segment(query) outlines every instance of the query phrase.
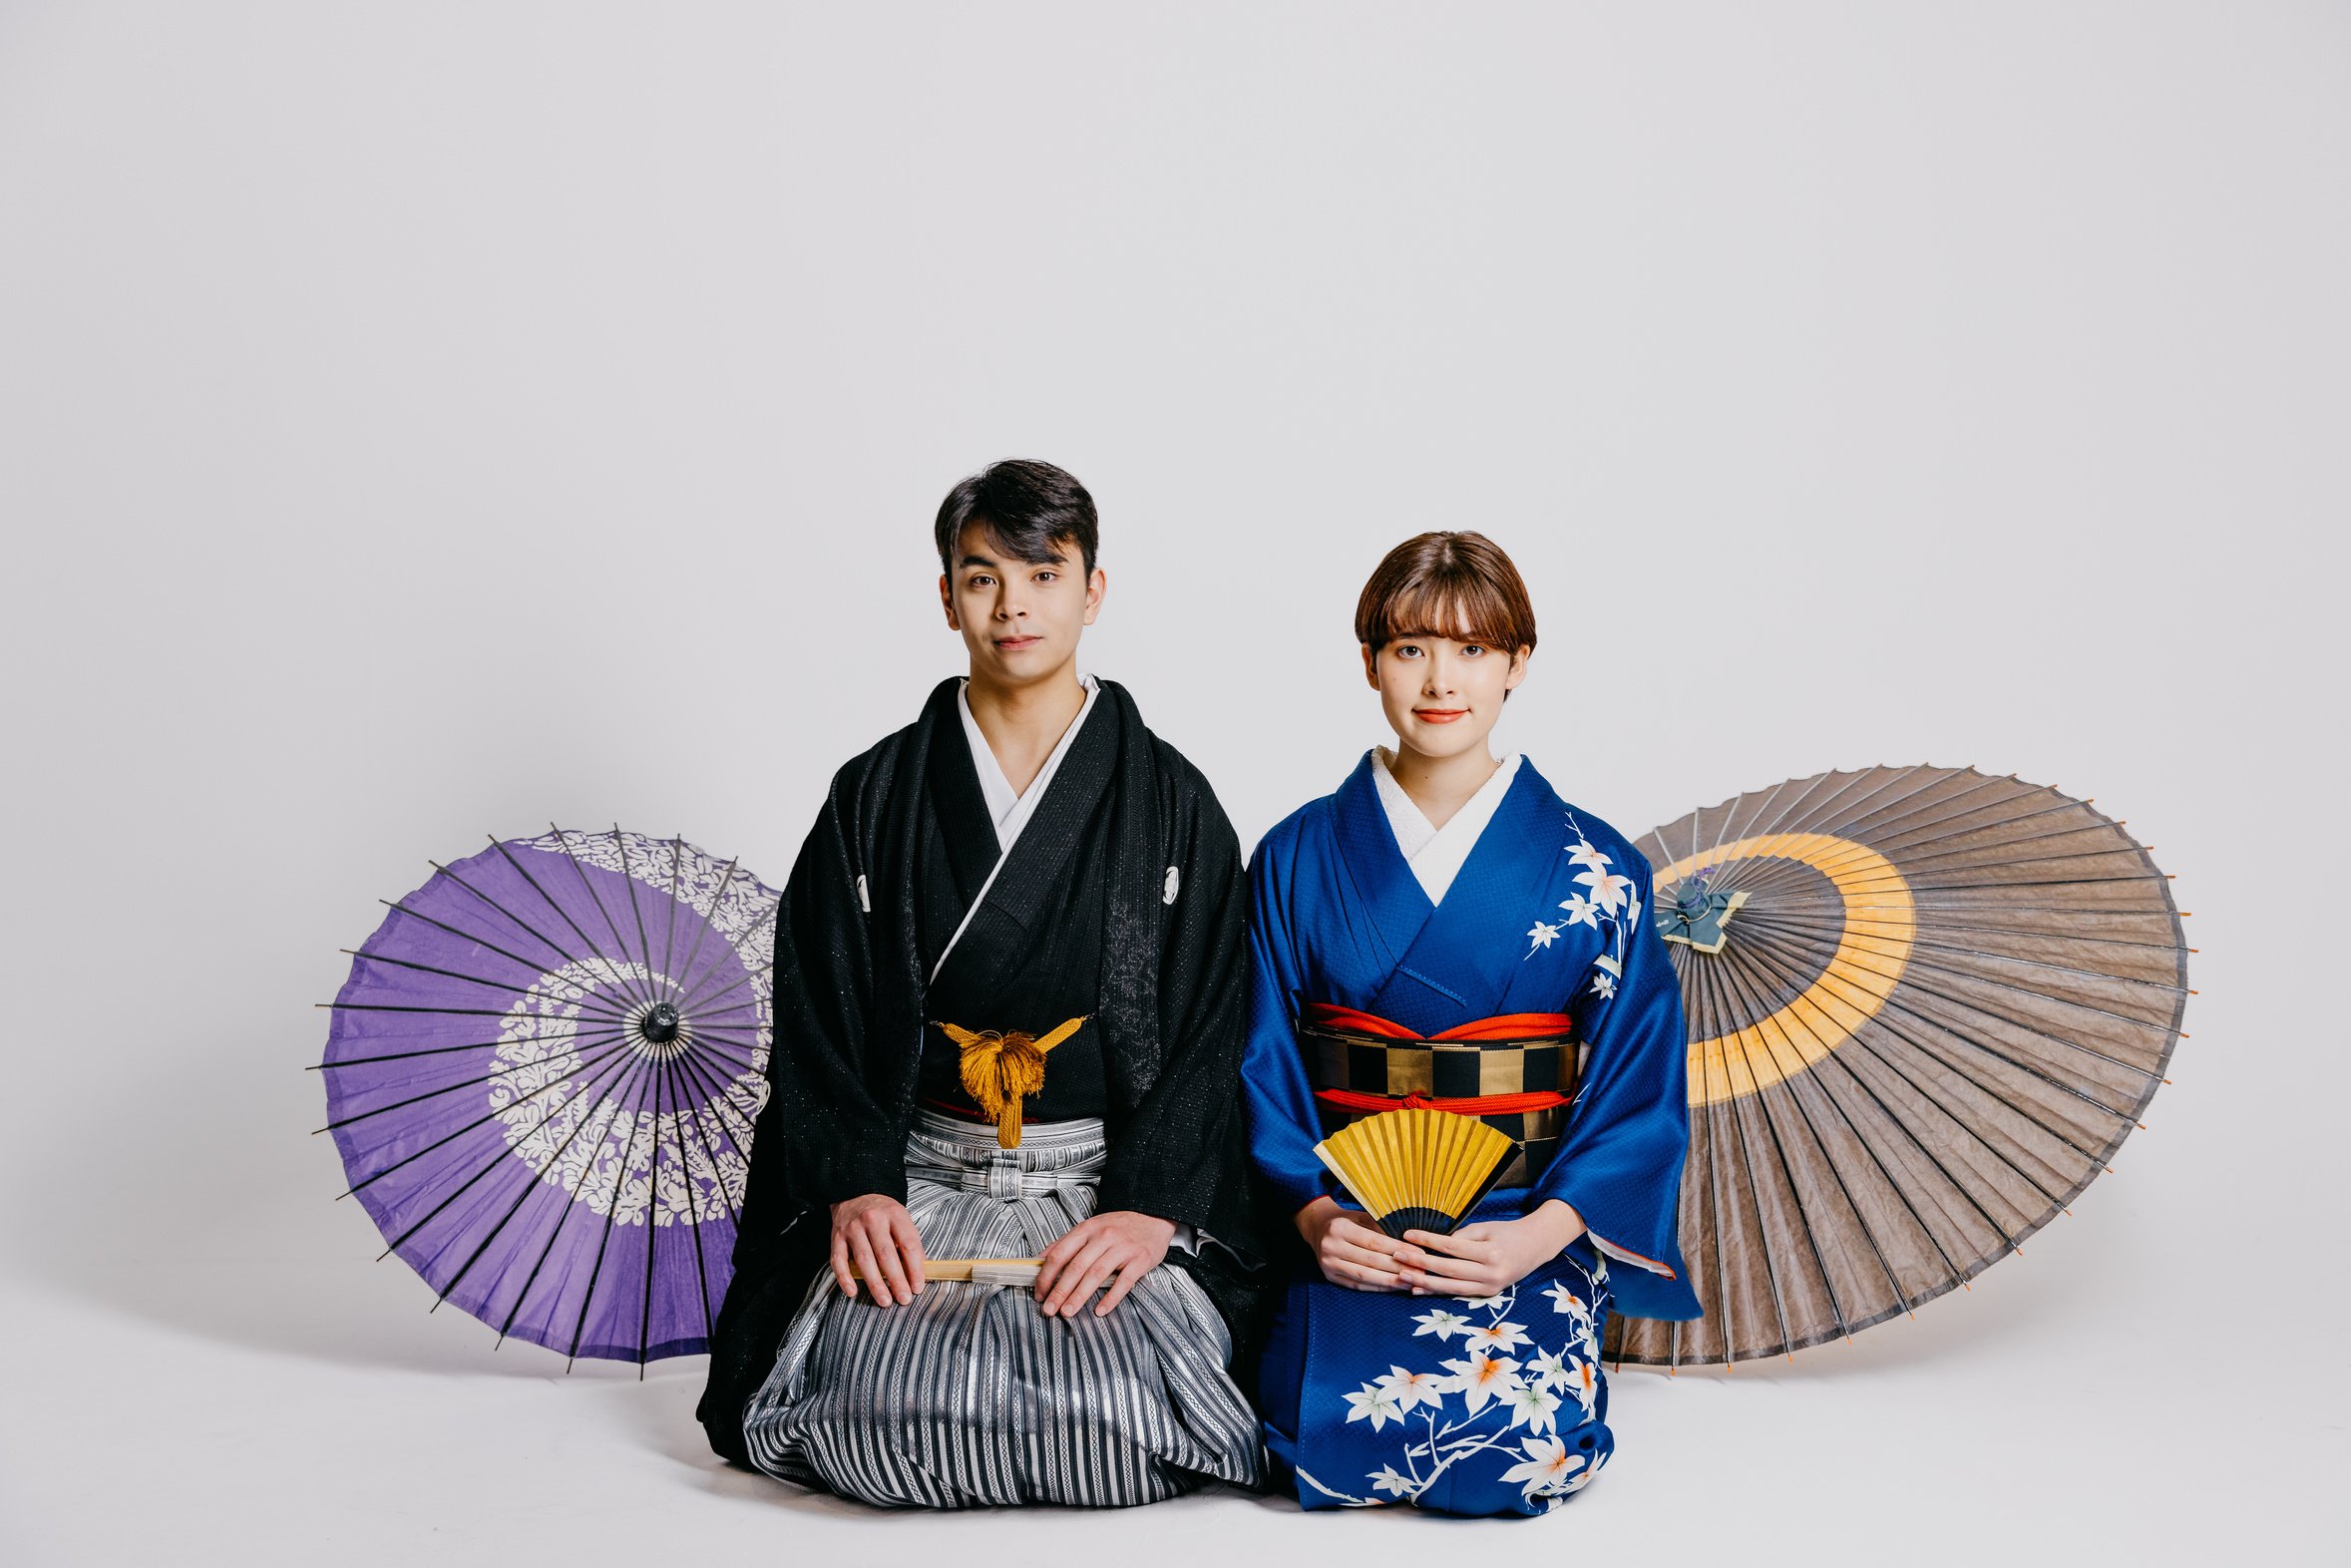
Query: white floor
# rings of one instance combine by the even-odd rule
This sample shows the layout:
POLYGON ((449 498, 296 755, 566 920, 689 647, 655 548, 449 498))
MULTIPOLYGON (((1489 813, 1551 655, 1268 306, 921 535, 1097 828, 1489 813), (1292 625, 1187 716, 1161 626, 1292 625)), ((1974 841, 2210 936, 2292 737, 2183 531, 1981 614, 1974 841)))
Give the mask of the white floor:
MULTIPOLYGON (((692 1418, 701 1359, 634 1369, 562 1360, 444 1311, 396 1260, 374 1266, 368 1224, 314 1193, 267 1215, 229 1205, 205 1225, 134 1224, 148 1268, 88 1257, 58 1278, 12 1282, 4 1301, 12 1362, 0 1425, 0 1560, 25 1565, 133 1562, 537 1563, 905 1561, 907 1551, 988 1560, 1271 1561, 1389 1550, 1597 1552, 1626 1563, 2342 1562, 2344 1443, 2339 1353, 2316 1374, 2277 1355, 2291 1321, 2257 1309, 2276 1275, 2214 1239, 2208 1214, 2185 1226, 2162 1218, 2189 1166, 2154 1133, 2052 1233, 1921 1315, 1779 1364, 1669 1377, 1629 1369, 1615 1384, 1619 1462, 1562 1516, 1525 1524, 1473 1524, 1397 1514, 1307 1517, 1288 1504, 1222 1492, 1123 1515, 1033 1509, 977 1516, 883 1515, 727 1468, 709 1453, 692 1418)), ((158 1208, 201 1215, 187 1194, 158 1208)))

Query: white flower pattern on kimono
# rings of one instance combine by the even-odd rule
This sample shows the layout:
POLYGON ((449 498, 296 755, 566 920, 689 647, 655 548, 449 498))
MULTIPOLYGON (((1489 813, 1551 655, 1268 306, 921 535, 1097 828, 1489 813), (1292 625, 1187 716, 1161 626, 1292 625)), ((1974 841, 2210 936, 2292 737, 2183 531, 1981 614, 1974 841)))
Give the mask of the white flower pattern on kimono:
POLYGON ((1390 1420, 1401 1422, 1403 1415, 1393 1394, 1373 1383, 1366 1383, 1361 1391, 1347 1393, 1345 1397, 1351 1406, 1348 1422, 1369 1418, 1373 1431, 1377 1431, 1390 1420))
POLYGON ((1531 958, 1534 953, 1550 946, 1559 936, 1564 924, 1547 924, 1538 920, 1527 934, 1531 944, 1527 957, 1531 958))
POLYGON ((1551 1301, 1555 1313, 1572 1316, 1580 1324, 1589 1324, 1591 1317, 1590 1308, 1583 1298, 1576 1295, 1564 1281, 1556 1281, 1547 1287, 1545 1293, 1551 1301))
POLYGON ((1592 1418, 1599 1390, 1598 1371, 1593 1363, 1580 1360, 1569 1360, 1566 1369, 1566 1387, 1583 1408, 1587 1419, 1592 1418))
POLYGON ((1568 918, 1564 925, 1581 925, 1598 930, 1600 910, 1598 905, 1582 894, 1574 894, 1559 904, 1560 909, 1567 912, 1568 918))
POLYGON ((1526 1459, 1502 1473, 1502 1481, 1520 1482, 1525 1495, 1556 1494, 1570 1489, 1570 1477, 1588 1465, 1584 1455, 1570 1450, 1562 1437, 1537 1437, 1528 1438, 1520 1447, 1526 1459))
POLYGON ((1513 1323, 1499 1322, 1481 1327, 1473 1327, 1465 1331, 1465 1343, 1476 1352, 1496 1353, 1511 1350, 1527 1343, 1528 1337, 1523 1327, 1513 1323))
POLYGON ((1481 1409, 1489 1398, 1511 1391, 1522 1384, 1516 1374, 1517 1362, 1513 1359, 1473 1352, 1467 1359, 1443 1362, 1444 1368, 1455 1375, 1447 1379, 1447 1390, 1463 1393, 1466 1409, 1473 1414, 1481 1409))
POLYGON ((1592 900, 1607 914, 1614 915, 1625 905, 1632 884, 1631 878, 1596 868, 1579 873, 1574 880, 1590 887, 1592 900))
POLYGON ((1595 958, 1595 972, 1590 988, 1594 993, 1604 998, 1613 997, 1616 991, 1617 982, 1622 974, 1622 965, 1611 956, 1603 954, 1595 958))
POLYGON ((1445 1379, 1433 1372, 1408 1371, 1401 1366, 1392 1366, 1389 1374, 1375 1380, 1377 1386, 1393 1400, 1400 1412, 1407 1412, 1419 1405, 1441 1408, 1445 1379))
POLYGON ((1598 851, 1587 841, 1581 839, 1576 843, 1568 847, 1566 852, 1573 863, 1595 871, 1604 871, 1613 863, 1610 857, 1598 851))
POLYGON ((1441 1309, 1434 1309, 1413 1319, 1417 1326, 1413 1337, 1433 1335, 1448 1343, 1453 1333, 1469 1328, 1469 1320, 1463 1315, 1441 1309))
POLYGON ((1364 1495, 1348 1495, 1301 1471, 1304 1483, 1351 1506, 1419 1502, 1449 1474, 1454 1486, 1496 1485, 1505 1466, 1525 1512, 1550 1511, 1605 1460, 1605 1428, 1596 1425, 1601 1392, 1594 1325, 1602 1299, 1599 1268, 1568 1257, 1545 1287, 1553 1312, 1532 1317, 1520 1313, 1519 1287, 1411 1315, 1412 1338, 1432 1338, 1445 1346, 1460 1338, 1459 1357, 1441 1361, 1442 1372, 1395 1364, 1346 1398, 1346 1425, 1392 1445, 1364 1455, 1364 1495), (1383 1435, 1390 1424, 1401 1429, 1396 1438, 1383 1435))
POLYGON ((1531 1384, 1523 1384, 1500 1396, 1509 1409, 1512 1427, 1525 1426, 1536 1432, 1549 1433, 1555 1430, 1555 1412, 1562 1402, 1553 1392, 1531 1384))

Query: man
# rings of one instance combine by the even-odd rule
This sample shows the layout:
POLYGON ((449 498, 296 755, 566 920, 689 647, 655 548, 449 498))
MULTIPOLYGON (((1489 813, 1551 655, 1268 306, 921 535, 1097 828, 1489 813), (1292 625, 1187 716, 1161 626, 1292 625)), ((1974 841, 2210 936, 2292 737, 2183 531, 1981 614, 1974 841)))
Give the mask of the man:
POLYGON ((943 610, 969 651, 969 677, 941 682, 916 721, 841 768, 793 870, 778 914, 771 1095, 758 1120, 732 1281, 713 1336, 710 1381, 697 1411, 719 1453, 772 1474, 881 1504, 945 1507, 1035 1501, 1111 1506, 1154 1501, 1213 1479, 1256 1485, 1263 1465, 1256 1417, 1226 1369, 1244 1365, 1259 1291, 1237 1073, 1247 1027, 1245 902, 1238 842, 1205 780, 1146 726, 1123 687, 1076 673, 1077 644, 1105 594, 1093 501, 1073 477, 1043 462, 1004 461, 957 485, 936 519, 943 610), (1033 1285, 926 1278, 927 1262, 1037 1258, 1033 1285))

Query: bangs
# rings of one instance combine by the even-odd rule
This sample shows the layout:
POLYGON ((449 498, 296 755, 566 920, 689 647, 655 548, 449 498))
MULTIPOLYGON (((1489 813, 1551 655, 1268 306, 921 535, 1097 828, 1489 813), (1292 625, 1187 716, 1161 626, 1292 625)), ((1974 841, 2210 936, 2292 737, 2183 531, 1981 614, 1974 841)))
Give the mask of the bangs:
POLYGON ((1507 652, 1535 646, 1534 614, 1523 583, 1508 557, 1480 534, 1461 532, 1424 534, 1391 550, 1367 584, 1357 605, 1357 639, 1376 649, 1402 638, 1435 637, 1479 644, 1507 652))
POLYGON ((1448 581, 1421 579, 1409 582, 1372 611, 1371 637, 1362 638, 1377 645, 1416 638, 1442 638, 1485 645, 1508 651, 1518 645, 1506 606, 1490 585, 1474 580, 1448 581))

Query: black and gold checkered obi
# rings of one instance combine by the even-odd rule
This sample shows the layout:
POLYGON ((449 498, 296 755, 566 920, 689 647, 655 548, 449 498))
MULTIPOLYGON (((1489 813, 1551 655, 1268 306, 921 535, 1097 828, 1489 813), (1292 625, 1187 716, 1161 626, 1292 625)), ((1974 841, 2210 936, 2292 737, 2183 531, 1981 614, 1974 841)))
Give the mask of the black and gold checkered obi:
POLYGON ((1558 1150, 1574 1095, 1580 1053, 1569 1014, 1521 1013, 1477 1020, 1425 1037, 1375 1015, 1330 1003, 1310 1002, 1302 1010, 1298 1031, 1325 1136, 1365 1116, 1418 1105, 1475 1116, 1522 1146, 1493 1185, 1504 1188, 1528 1186, 1540 1176, 1558 1150))

